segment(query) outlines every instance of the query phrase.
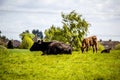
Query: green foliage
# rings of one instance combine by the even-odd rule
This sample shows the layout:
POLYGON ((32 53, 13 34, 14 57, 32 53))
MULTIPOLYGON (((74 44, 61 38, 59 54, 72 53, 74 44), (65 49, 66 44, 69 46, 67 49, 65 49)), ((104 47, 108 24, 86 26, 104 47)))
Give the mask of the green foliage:
POLYGON ((28 32, 30 31, 26 31, 22 33, 21 32, 20 36, 22 40, 23 40, 25 36, 27 36, 32 39, 33 37, 34 39, 35 35, 30 33, 28 32))
POLYGON ((72 44, 72 45, 74 48, 75 49, 79 50, 80 48, 81 42, 84 36, 85 35, 86 35, 88 31, 89 23, 84 19, 82 19, 81 15, 80 15, 74 11, 73 11, 68 14, 63 14, 63 13, 61 14, 62 18, 63 27, 61 28, 57 27, 56 28, 53 24, 50 29, 46 30, 45 31, 45 36, 46 40, 58 40, 63 42, 72 44))
POLYGON ((84 19, 82 19, 82 15, 80 15, 74 11, 70 12, 70 14, 63 14, 62 12, 63 23, 62 21, 64 27, 65 26, 68 28, 65 28, 69 31, 70 35, 69 36, 73 38, 75 37, 79 37, 79 38, 81 42, 81 38, 82 39, 85 34, 86 36, 86 34, 88 31, 89 23, 84 19))
POLYGON ((33 34, 29 33, 29 31, 27 29, 26 31, 20 34, 20 36, 22 40, 21 45, 20 43, 20 48, 25 49, 29 49, 33 44, 33 40, 32 39, 36 36, 33 34))
MULTIPOLYGON (((0 46, 0 54, 2 55, 3 54, 7 54, 8 52, 7 48, 1 45, 0 46)), ((0 57, 2 57, 1 55, 0 57)))
POLYGON ((6 46, 5 45, 5 43, 0 40, 0 45, 6 46))
POLYGON ((42 53, 40 52, 31 52, 27 50, 11 49, 13 50, 9 50, 9 56, 2 58, 1 62, 0 71, 0 79, 3 80, 120 80, 120 72, 119 74, 120 68, 120 51, 111 51, 111 53, 109 54, 100 54, 102 53, 93 54, 93 53, 89 51, 88 53, 84 54, 83 54, 79 52, 73 52, 73 54, 71 55, 49 55, 41 56, 42 53))
POLYGON ((120 44, 118 44, 115 46, 115 50, 120 50, 120 44))
POLYGON ((24 49, 28 49, 33 45, 33 41, 30 37, 26 36, 25 35, 20 46, 20 48, 24 49))
POLYGON ((0 41, 0 45, 7 46, 6 44, 8 41, 9 40, 6 36, 2 35, 1 34, 2 32, 0 30, 0 41))
POLYGON ((104 46, 100 43, 98 43, 98 50, 100 51, 104 50, 104 46))
POLYGON ((46 41, 56 40, 64 42, 66 42, 66 38, 64 37, 63 30, 61 28, 57 27, 56 28, 53 24, 50 28, 51 29, 45 30, 45 34, 46 36, 45 37, 46 41))
POLYGON ((33 29, 32 32, 32 33, 41 39, 43 39, 43 34, 41 30, 40 32, 37 28, 37 30, 33 29))

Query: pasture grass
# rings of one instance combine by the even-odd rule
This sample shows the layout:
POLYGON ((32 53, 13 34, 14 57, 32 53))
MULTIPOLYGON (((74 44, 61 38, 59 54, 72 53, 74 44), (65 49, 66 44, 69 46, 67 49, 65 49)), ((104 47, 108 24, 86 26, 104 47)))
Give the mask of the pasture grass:
POLYGON ((61 54, 63 55, 47 55, 41 56, 42 53, 38 51, 39 52, 30 52, 29 50, 19 49, 9 49, 7 54, 2 53, 2 51, 1 50, 0 57, 0 80, 120 80, 120 50, 112 50, 110 54, 102 54, 99 52, 96 54, 94 54, 90 51, 86 53, 82 54, 82 53, 78 51, 78 52, 73 51, 71 55, 61 54))

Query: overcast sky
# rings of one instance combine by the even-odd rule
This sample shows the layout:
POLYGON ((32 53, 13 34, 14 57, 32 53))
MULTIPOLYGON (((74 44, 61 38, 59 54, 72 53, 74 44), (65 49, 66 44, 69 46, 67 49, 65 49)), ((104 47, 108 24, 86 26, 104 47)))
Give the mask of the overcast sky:
POLYGON ((119 40, 120 42, 120 0, 0 0, 0 30, 2 31, 2 35, 8 36, 7 37, 10 39, 15 39, 20 40, 19 35, 21 33, 26 30, 30 30, 30 31, 34 29, 39 29, 39 30, 44 32, 44 30, 48 28, 53 24, 56 26, 60 26, 61 27, 62 25, 61 20, 62 22, 61 16, 61 12, 66 13, 68 13, 74 10, 78 13, 82 15, 82 18, 86 19, 91 25, 89 29, 89 33, 88 36, 95 35, 97 35, 99 39, 108 40, 110 39, 115 40, 119 40))

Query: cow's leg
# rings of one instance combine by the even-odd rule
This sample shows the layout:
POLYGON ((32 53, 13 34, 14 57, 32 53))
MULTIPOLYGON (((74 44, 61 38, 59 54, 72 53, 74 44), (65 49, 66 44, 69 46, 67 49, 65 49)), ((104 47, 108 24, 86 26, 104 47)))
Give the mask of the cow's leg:
POLYGON ((85 47, 83 48, 82 46, 81 50, 83 54, 84 53, 85 47))
POLYGON ((88 45, 86 48, 86 52, 88 52, 88 47, 89 49, 88 45))
POLYGON ((98 47, 97 42, 95 45, 96 54, 97 53, 98 47))
POLYGON ((110 50, 108 48, 107 53, 110 53, 110 50))
POLYGON ((86 52, 88 52, 89 46, 89 44, 86 44, 86 52))
POLYGON ((98 48, 96 47, 95 46, 96 52, 97 53, 98 48))
POLYGON ((84 49, 82 49, 82 54, 84 51, 84 49))
POLYGON ((68 49, 69 50, 65 50, 67 49, 63 50, 63 53, 68 54, 70 54, 70 50, 68 49))
POLYGON ((72 53, 71 49, 70 49, 68 54, 72 54, 72 53))
POLYGON ((93 44, 92 49, 93 47, 93 54, 95 51, 94 45, 93 44))
POLYGON ((54 49, 53 47, 52 54, 57 55, 58 53, 56 46, 54 49))
POLYGON ((42 55, 46 55, 48 51, 46 49, 42 54, 42 55))
POLYGON ((44 51, 41 55, 45 55, 44 51))
POLYGON ((67 52, 67 54, 72 54, 72 50, 70 49, 68 49, 67 52))

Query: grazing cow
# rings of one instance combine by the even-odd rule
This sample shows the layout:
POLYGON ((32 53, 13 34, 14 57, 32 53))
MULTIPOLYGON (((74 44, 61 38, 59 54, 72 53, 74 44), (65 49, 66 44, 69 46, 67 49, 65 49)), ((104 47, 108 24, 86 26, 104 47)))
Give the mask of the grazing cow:
POLYGON ((96 50, 97 53, 98 48, 98 44, 97 37, 96 36, 93 36, 83 39, 82 43, 81 52, 82 50, 82 54, 86 48, 86 51, 88 51, 88 49, 91 45, 93 49, 93 54, 96 50))
POLYGON ((100 52, 102 53, 110 53, 111 48, 107 48, 109 49, 105 49, 100 52))
POLYGON ((63 42, 56 41, 48 42, 38 41, 37 43, 36 41, 30 49, 30 51, 41 51, 44 53, 41 55, 48 54, 48 55, 51 54, 60 54, 64 53, 67 54, 71 54, 72 50, 72 47, 70 45, 62 43, 63 42))

